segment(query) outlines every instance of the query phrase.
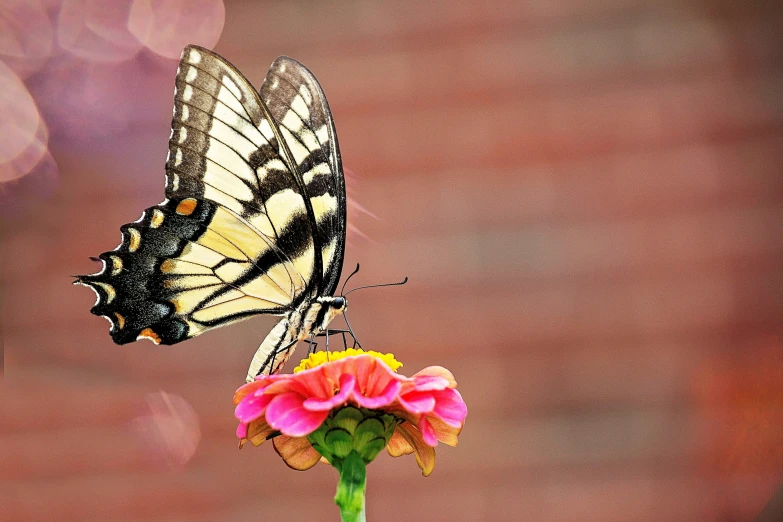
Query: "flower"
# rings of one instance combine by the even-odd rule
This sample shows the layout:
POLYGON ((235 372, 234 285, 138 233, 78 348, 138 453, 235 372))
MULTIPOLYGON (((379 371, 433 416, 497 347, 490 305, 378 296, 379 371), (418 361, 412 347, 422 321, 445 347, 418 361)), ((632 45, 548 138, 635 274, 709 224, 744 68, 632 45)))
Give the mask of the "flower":
POLYGON ((304 361, 292 374, 265 375, 239 388, 234 396, 235 414, 240 422, 237 431, 241 446, 248 440, 257 446, 270 439, 278 453, 291 468, 299 470, 309 469, 322 459, 340 469, 350 455, 358 455, 366 465, 384 448, 394 457, 413 453, 425 477, 432 472, 435 462, 435 448, 439 441, 455 447, 467 413, 467 408, 457 388, 453 375, 444 368, 436 366, 428 367, 411 377, 401 376, 394 370, 402 365, 392 355, 351 349, 343 352, 317 352, 304 361))

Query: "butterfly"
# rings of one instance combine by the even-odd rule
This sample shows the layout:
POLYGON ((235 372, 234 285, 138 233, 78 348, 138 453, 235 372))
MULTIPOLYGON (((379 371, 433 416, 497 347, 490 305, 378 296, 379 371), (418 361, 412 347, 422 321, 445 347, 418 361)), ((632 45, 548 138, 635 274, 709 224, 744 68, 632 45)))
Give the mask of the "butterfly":
POLYGON ((173 120, 166 166, 165 201, 144 211, 138 220, 121 226, 122 243, 113 250, 101 254, 102 269, 95 274, 78 276, 74 282, 92 288, 98 297, 90 312, 109 319, 111 339, 119 345, 146 338, 157 344, 175 344, 211 330, 261 313, 283 316, 259 346, 247 374, 248 383, 261 373, 278 373, 300 341, 327 333, 330 321, 347 309, 346 297, 334 295, 343 266, 346 232, 346 193, 340 153, 331 112, 320 84, 304 65, 286 56, 274 60, 258 92, 232 64, 210 50, 190 45, 183 50, 176 77, 173 120))

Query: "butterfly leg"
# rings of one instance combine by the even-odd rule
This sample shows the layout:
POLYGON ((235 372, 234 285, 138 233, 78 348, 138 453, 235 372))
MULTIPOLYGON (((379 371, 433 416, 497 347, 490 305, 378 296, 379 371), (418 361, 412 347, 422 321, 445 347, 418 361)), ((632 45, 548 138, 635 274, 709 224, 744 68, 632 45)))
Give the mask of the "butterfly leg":
POLYGON ((315 334, 311 334, 308 340, 308 349, 307 356, 308 356, 313 353, 315 353, 316 348, 318 343, 314 341, 314 338, 315 334))
MULTIPOLYGON (((361 348, 361 345, 351 331, 346 329, 328 329, 328 333, 330 335, 341 334, 342 336, 344 347, 346 349, 348 348, 347 343, 346 334, 350 334, 354 341, 352 347, 356 349, 357 345, 361 348)), ((316 334, 316 336, 327 336, 327 331, 325 331, 320 333, 316 334)))
POLYGON ((343 316, 349 331, 354 341, 353 348, 357 347, 362 348, 361 344, 356 337, 348 320, 347 314, 344 314, 343 316))

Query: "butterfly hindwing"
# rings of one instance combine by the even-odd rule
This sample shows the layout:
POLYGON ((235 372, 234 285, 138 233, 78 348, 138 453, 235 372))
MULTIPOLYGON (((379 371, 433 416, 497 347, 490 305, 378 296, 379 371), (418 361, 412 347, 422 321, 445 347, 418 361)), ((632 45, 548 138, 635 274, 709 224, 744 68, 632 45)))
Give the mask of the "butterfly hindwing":
POLYGON ((166 166, 166 201, 144 211, 141 220, 122 226, 123 242, 114 250, 100 255, 105 267, 96 274, 78 277, 76 282, 92 287, 99 296, 91 312, 110 319, 112 339, 120 345, 145 337, 157 343, 173 344, 214 328, 260 313, 289 314, 302 300, 334 288, 341 267, 344 244, 345 194, 337 146, 330 114, 320 87, 304 66, 286 58, 302 69, 300 77, 287 80, 305 84, 313 110, 298 131, 280 115, 281 108, 299 106, 296 95, 279 91, 269 109, 242 74, 222 58, 206 49, 190 46, 184 49, 176 80, 174 116, 166 166), (312 146, 312 138, 300 129, 317 124, 325 136, 312 156, 319 161, 305 171, 299 148, 303 139, 312 146))
POLYGON ((179 200, 171 200, 145 210, 140 220, 121 227, 123 240, 116 250, 100 254, 105 267, 99 273, 79 278, 79 282, 93 287, 98 294, 98 300, 92 310, 93 314, 106 316, 112 324, 111 333, 113 340, 119 344, 131 343, 141 337, 165 344, 173 344, 194 336, 206 330, 261 313, 282 313, 305 287, 306 281, 292 277, 299 269, 275 249, 268 249, 265 239, 229 210, 210 201, 186 198, 179 200), (265 261, 272 269, 260 270, 258 265, 265 261), (264 252, 272 252, 273 259, 265 259, 264 252))

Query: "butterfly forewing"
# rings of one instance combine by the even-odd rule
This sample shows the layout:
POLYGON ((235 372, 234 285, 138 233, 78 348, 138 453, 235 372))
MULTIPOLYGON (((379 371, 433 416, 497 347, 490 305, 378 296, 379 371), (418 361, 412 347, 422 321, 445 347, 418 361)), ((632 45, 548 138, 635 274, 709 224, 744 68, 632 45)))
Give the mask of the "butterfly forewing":
POLYGON ((315 109, 297 130, 289 127, 278 114, 281 107, 299 107, 295 94, 275 94, 273 110, 267 108, 244 76, 225 60, 206 49, 193 46, 184 49, 176 79, 174 114, 166 168, 166 201, 144 211, 141 220, 122 226, 123 242, 114 250, 100 255, 105 267, 97 274, 78 277, 77 282, 91 286, 99 296, 91 312, 110 319, 112 339, 121 344, 144 338, 171 345, 210 329, 259 313, 287 314, 303 300, 324 290, 324 280, 338 279, 344 246, 344 227, 332 216, 344 215, 344 188, 333 127, 323 94, 309 71, 292 60, 307 73, 287 81, 305 82, 308 102, 315 109), (313 138, 326 125, 325 136, 317 149, 326 159, 303 172, 308 163, 301 155, 302 142, 313 146, 313 138), (314 180, 328 170, 326 190, 314 180), (305 127, 321 124, 310 137, 305 127), (323 272, 322 265, 338 273, 323 272))
POLYGON ((295 170, 301 178, 314 213, 317 228, 316 243, 320 247, 323 283, 319 293, 324 296, 333 294, 342 269, 346 228, 346 205, 344 180, 338 143, 330 110, 323 91, 314 76, 304 65, 288 57, 279 57, 272 65, 260 90, 260 96, 272 117, 278 124, 278 128, 291 154, 295 170))

